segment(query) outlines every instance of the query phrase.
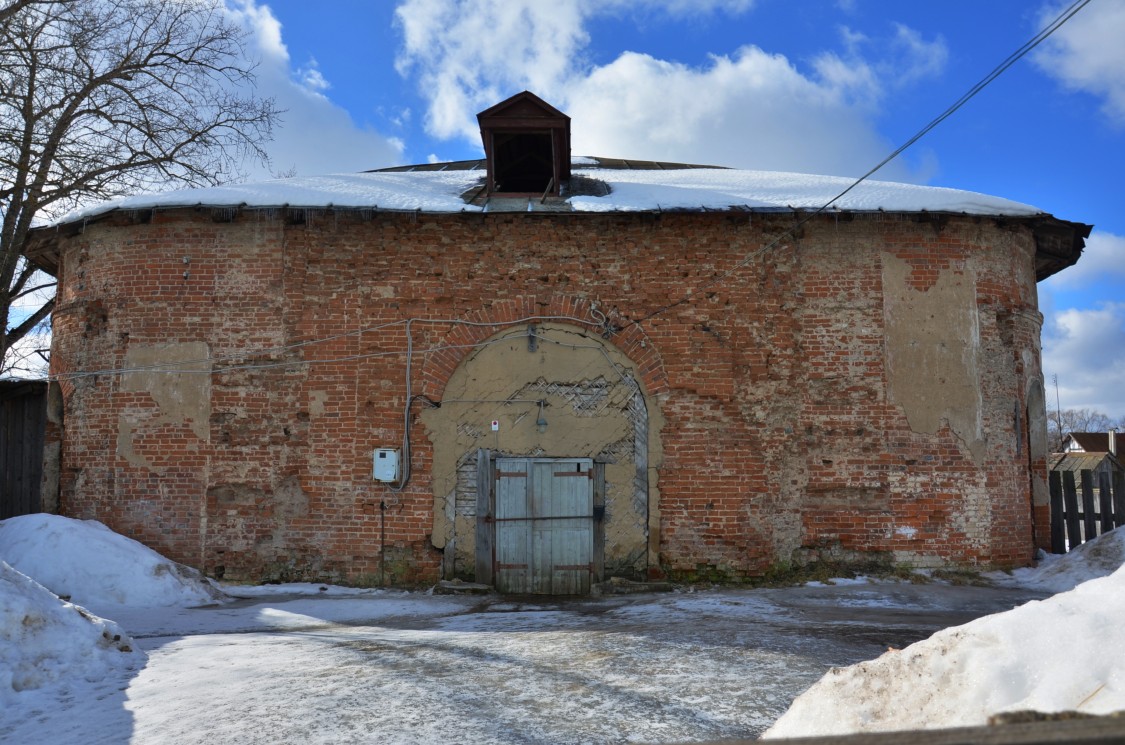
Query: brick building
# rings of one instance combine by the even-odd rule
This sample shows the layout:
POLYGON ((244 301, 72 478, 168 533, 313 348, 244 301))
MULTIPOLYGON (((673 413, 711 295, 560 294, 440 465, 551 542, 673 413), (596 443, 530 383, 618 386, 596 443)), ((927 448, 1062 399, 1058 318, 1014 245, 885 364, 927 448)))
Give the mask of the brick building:
POLYGON ((848 180, 569 156, 569 119, 528 93, 481 114, 485 160, 141 196, 102 205, 38 231, 31 257, 60 278, 52 358, 63 414, 59 510, 73 517, 98 519, 180 561, 229 579, 303 579, 389 585, 463 576, 513 591, 581 593, 603 576, 742 577, 813 559, 1001 566, 1022 565, 1049 536, 1036 281, 1076 262, 1090 228, 1008 201, 955 190, 867 182, 819 213, 848 180))

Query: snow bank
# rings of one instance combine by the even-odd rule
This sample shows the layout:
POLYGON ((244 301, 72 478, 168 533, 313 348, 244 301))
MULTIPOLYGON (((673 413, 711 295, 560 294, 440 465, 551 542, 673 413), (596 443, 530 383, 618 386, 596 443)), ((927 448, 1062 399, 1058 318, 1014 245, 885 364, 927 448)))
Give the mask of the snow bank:
POLYGON ((111 605, 157 607, 202 605, 221 601, 226 597, 197 571, 173 562, 134 540, 118 534, 96 521, 82 521, 49 514, 33 514, 0 521, 0 559, 55 593, 80 605, 99 607, 111 605))
POLYGON ((99 681, 113 669, 135 667, 143 661, 144 654, 134 649, 131 639, 115 623, 99 618, 72 604, 63 601, 38 583, 0 561, 0 704, 7 707, 19 692, 46 687, 59 682, 78 680, 99 681))
MULTIPOLYGON (((1091 580, 1068 592, 945 630, 902 650, 891 650, 875 660, 832 670, 799 698, 762 738, 777 738, 982 725, 997 712, 1027 710, 1050 712, 1076 710, 1097 715, 1125 709, 1125 623, 1125 567, 1107 577, 1091 580)), ((1075 563, 1089 560, 1088 555, 1074 557, 1075 563)))
MULTIPOLYGON (((138 210, 181 207, 237 208, 358 208, 393 211, 452 212, 481 212, 483 206, 466 204, 461 195, 481 183, 482 171, 425 171, 336 174, 145 194, 116 199, 72 212, 55 221, 55 225, 79 221, 115 210, 138 210)), ((792 173, 711 168, 693 168, 678 170, 640 170, 593 168, 575 170, 575 174, 606 182, 611 192, 605 196, 574 196, 568 200, 573 210, 580 212, 682 210, 745 208, 764 211, 818 209, 853 183, 853 179, 792 173)), ((911 212, 929 211, 992 215, 1028 216, 1045 214, 1040 209, 1018 202, 963 190, 868 180, 831 205, 833 210, 911 212)), ((575 158, 575 165, 593 165, 596 159, 575 158)))
POLYGON ((1037 567, 1016 569, 1010 575, 997 572, 986 576, 996 584, 1022 587, 1052 592, 1065 592, 1086 581, 1110 575, 1125 563, 1125 527, 1106 533, 1064 555, 1045 555, 1037 567))

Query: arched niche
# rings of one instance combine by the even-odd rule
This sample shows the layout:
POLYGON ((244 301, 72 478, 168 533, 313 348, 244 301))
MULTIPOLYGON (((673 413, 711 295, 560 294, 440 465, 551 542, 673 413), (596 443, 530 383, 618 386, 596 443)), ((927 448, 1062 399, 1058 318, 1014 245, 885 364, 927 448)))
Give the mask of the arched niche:
POLYGON ((454 371, 443 389, 440 406, 420 414, 433 449, 434 545, 444 551, 444 576, 478 579, 478 536, 483 529, 481 505, 490 497, 480 489, 482 452, 489 458, 593 458, 604 478, 604 515, 598 528, 605 576, 643 577, 658 563, 659 519, 656 474, 661 460, 660 433, 662 421, 656 400, 645 391, 635 364, 614 345, 595 334, 565 323, 510 326, 476 345, 454 371))

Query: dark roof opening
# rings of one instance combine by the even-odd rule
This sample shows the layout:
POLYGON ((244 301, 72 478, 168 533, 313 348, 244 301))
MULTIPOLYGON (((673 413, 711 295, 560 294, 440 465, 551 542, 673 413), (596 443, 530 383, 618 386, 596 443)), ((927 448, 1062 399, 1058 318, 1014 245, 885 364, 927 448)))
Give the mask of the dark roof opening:
POLYGON ((524 91, 478 114, 486 160, 488 193, 529 194, 546 194, 559 195, 570 176, 570 118, 530 92, 524 91))
POLYGON ((512 133, 494 132, 493 137, 493 147, 495 155, 494 178, 494 190, 500 192, 525 192, 542 193, 548 190, 557 191, 553 182, 555 177, 552 141, 549 132, 537 133, 512 133))

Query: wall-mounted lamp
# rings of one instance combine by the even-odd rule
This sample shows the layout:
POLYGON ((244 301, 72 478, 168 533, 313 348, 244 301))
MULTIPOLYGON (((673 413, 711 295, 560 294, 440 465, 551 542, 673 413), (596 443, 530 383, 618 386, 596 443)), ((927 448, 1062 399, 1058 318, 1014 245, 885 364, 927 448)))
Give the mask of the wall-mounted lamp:
POLYGON ((545 433, 548 423, 544 417, 543 410, 545 405, 545 401, 541 400, 538 403, 539 409, 538 416, 536 423, 537 430, 540 434, 545 433))

